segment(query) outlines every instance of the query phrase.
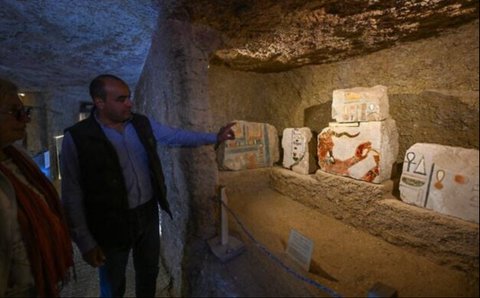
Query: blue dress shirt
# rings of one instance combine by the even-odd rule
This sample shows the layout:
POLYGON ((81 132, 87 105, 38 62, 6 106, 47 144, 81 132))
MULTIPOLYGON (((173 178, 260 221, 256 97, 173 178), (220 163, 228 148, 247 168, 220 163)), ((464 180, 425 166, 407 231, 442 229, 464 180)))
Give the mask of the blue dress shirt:
MULTIPOLYGON (((108 139, 116 150, 124 178, 128 195, 129 208, 134 208, 150 200, 153 196, 153 191, 151 183, 147 154, 131 122, 127 121, 122 132, 104 125, 96 119, 108 139)), ((71 228, 71 236, 83 254, 94 248, 97 244, 87 227, 84 210, 83 195, 80 183, 80 170, 76 148, 71 135, 67 132, 64 136, 61 154, 62 192, 62 201, 69 219, 71 228)), ((156 139, 158 143, 172 147, 197 147, 202 145, 213 144, 217 142, 217 135, 213 133, 205 133, 189 131, 170 127, 149 119, 156 139)))

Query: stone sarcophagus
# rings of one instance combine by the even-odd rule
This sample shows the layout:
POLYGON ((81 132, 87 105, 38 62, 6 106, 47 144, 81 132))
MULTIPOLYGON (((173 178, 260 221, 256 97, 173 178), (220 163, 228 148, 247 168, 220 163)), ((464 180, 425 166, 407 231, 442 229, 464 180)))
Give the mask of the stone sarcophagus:
POLYGON ((337 122, 353 122, 380 121, 389 118, 389 104, 386 86, 378 85, 370 88, 362 87, 357 87, 349 89, 339 89, 333 91, 332 110, 332 117, 337 122))
POLYGON ((433 144, 418 143, 408 149, 405 156, 399 187, 401 199, 405 202, 430 209, 442 213, 478 223, 479 219, 479 150, 433 144))
POLYGON ((283 159, 282 166, 292 170, 295 172, 302 174, 307 174, 315 172, 316 168, 316 164, 314 156, 315 154, 315 140, 313 140, 313 136, 310 128, 306 127, 300 128, 288 128, 284 129, 282 137, 283 159))
POLYGON ((269 124, 243 121, 239 120, 234 120, 236 123, 232 128, 235 134, 235 140, 229 140, 223 143, 218 151, 217 158, 219 168, 223 170, 237 170, 252 169, 266 167, 270 167, 279 160, 278 136, 276 128, 269 124))
POLYGON ((339 123, 331 122, 318 136, 318 142, 317 151, 320 169, 325 172, 349 177, 369 182, 380 183, 391 178, 392 168, 395 162, 398 151, 398 134, 394 119, 387 119, 383 121, 360 122, 354 123, 339 123))

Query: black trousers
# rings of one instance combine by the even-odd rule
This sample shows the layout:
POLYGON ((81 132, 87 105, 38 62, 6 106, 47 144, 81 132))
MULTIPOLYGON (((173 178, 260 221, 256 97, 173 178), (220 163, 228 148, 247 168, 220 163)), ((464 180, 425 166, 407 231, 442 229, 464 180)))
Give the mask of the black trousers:
POLYGON ((135 292, 137 297, 154 297, 156 290, 156 281, 159 269, 160 238, 159 229, 158 206, 156 200, 153 199, 148 202, 136 208, 129 210, 128 216, 129 228, 131 243, 130 247, 114 248, 110 248, 104 252, 106 257, 105 264, 99 268, 100 284, 100 297, 123 297, 125 293, 126 281, 125 273, 129 255, 132 251, 133 262, 135 273, 135 292))

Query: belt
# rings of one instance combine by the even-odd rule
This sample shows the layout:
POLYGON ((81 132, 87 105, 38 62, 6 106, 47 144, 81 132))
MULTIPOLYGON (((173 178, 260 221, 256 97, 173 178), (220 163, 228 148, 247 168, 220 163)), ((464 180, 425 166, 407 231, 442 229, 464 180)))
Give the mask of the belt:
POLYGON ((131 233, 134 238, 145 229, 148 225, 154 224, 158 225, 158 208, 156 199, 152 199, 147 202, 135 208, 128 210, 127 214, 130 225, 131 233))

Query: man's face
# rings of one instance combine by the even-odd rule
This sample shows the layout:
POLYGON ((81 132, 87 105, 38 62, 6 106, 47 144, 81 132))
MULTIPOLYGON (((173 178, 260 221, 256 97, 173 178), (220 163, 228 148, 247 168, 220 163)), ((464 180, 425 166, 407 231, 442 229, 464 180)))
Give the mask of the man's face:
POLYGON ((130 91, 128 86, 119 81, 112 79, 106 79, 104 83, 104 89, 106 93, 106 100, 96 99, 95 102, 97 108, 99 112, 100 117, 109 122, 114 123, 118 123, 123 122, 129 119, 131 115, 132 102, 130 98, 130 91))
POLYGON ((25 137, 25 133, 26 125, 30 120, 28 116, 22 112, 16 113, 24 108, 24 107, 17 94, 13 92, 11 92, 2 99, 0 99, 0 147, 3 147, 12 143, 25 137))

